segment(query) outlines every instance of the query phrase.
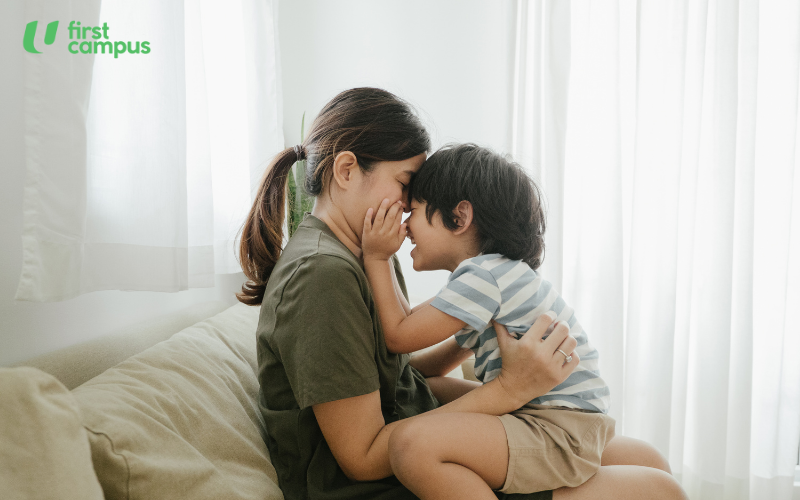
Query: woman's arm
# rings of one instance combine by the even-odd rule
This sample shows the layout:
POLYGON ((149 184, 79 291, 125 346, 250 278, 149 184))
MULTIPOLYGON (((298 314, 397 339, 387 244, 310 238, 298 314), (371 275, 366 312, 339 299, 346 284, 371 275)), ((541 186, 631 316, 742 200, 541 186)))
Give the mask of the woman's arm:
POLYGON ((469 349, 460 347, 452 336, 443 342, 421 352, 415 353, 410 360, 410 364, 424 375, 432 393, 441 404, 446 404, 459 398, 468 392, 480 386, 478 382, 445 376, 464 362, 473 352, 469 349))
MULTIPOLYGON (((564 357, 556 349, 572 353, 577 344, 574 338, 569 337, 567 324, 559 324, 547 339, 541 340, 548 327, 555 319, 550 315, 542 314, 527 333, 519 341, 510 336, 502 326, 495 325, 498 335, 498 341, 504 362, 499 376, 491 381, 473 390, 454 401, 426 413, 410 418, 420 418, 433 413, 463 412, 501 415, 515 410, 531 399, 545 394, 568 377, 580 360, 574 352, 571 363, 563 364, 564 357)), ((360 481, 375 480, 392 475, 388 455, 388 439, 398 422, 386 425, 382 415, 379 391, 364 395, 315 405, 313 409, 321 430, 334 456, 342 469, 349 478, 360 481)))

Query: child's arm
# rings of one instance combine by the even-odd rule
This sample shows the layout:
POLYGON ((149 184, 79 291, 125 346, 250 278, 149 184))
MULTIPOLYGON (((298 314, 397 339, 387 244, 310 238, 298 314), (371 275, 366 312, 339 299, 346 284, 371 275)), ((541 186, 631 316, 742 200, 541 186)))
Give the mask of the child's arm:
POLYGON ((396 274, 395 269, 393 264, 391 267, 392 274, 392 279, 395 292, 397 299, 400 303, 402 308, 407 316, 411 314, 412 310, 405 297, 399 284, 396 274))
POLYGON ((428 304, 424 305, 411 314, 407 314, 397 295, 390 258, 399 248, 405 236, 405 224, 401 224, 402 211, 399 202, 387 210, 388 200, 384 200, 378 210, 373 224, 371 207, 367 212, 362 237, 362 248, 365 268, 378 308, 387 347, 393 353, 408 353, 433 345, 453 335, 465 326, 465 322, 444 313, 428 304))
POLYGON ((418 305, 411 309, 411 313, 418 311, 420 309, 425 306, 430 305, 435 298, 434 296, 426 301, 418 305))

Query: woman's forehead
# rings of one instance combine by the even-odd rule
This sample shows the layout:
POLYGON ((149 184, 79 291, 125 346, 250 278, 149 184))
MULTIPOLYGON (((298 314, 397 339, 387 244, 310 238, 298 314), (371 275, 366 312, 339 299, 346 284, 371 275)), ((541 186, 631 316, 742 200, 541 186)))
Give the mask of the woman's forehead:
POLYGON ((416 156, 408 159, 396 162, 399 173, 405 174, 412 175, 418 171, 428 156, 425 152, 421 154, 416 156))

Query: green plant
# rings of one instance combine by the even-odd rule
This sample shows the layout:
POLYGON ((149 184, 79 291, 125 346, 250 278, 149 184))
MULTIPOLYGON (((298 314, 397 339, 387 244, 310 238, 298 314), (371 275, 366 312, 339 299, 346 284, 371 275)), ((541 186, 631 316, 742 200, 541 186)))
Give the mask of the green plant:
MULTIPOLYGON (((305 177, 306 159, 295 163, 296 164, 289 171, 286 222, 290 239, 293 235, 306 213, 311 211, 313 207, 314 201, 313 197, 308 194, 303 186, 305 177)), ((304 126, 305 112, 301 121, 301 145, 304 140, 304 126)))

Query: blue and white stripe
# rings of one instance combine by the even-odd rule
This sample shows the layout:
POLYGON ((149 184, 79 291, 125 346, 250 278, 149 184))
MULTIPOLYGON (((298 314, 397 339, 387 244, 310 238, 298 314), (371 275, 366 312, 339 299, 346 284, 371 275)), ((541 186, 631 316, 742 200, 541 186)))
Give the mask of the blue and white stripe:
POLYGON ((490 325, 492 319, 506 326, 509 332, 519 337, 529 329, 539 315, 548 311, 555 311, 558 320, 567 322, 571 334, 577 341, 576 353, 580 356, 580 363, 567 380, 545 395, 533 400, 529 403, 577 408, 607 413, 610 403, 610 393, 607 385, 600 376, 597 351, 589 342, 586 334, 574 315, 573 309, 568 306, 549 282, 543 279, 524 262, 509 259, 499 254, 487 254, 463 261, 451 275, 447 284, 434 299, 431 305, 442 311, 467 323, 466 327, 456 334, 456 341, 463 347, 472 349, 475 354, 475 375, 485 384, 500 374, 501 360, 495 329, 490 325))

